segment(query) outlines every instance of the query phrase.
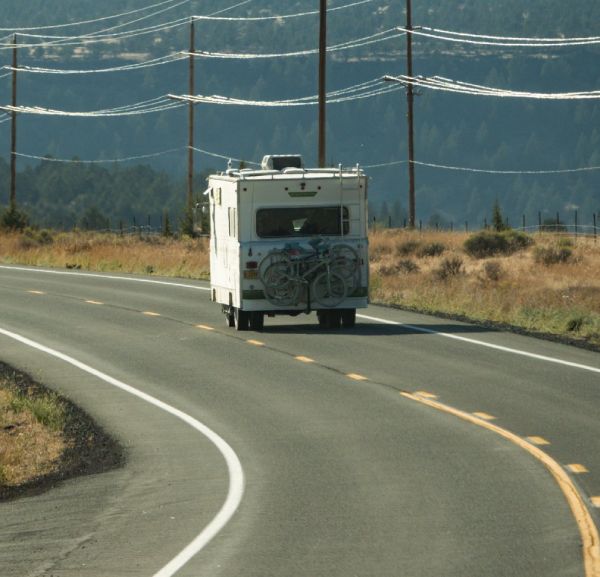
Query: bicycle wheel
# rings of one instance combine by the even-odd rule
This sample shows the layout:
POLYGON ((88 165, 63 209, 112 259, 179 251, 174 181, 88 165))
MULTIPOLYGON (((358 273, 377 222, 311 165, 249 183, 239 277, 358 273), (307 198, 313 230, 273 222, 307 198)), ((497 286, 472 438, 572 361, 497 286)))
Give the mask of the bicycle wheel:
POLYGON ((333 307, 338 305, 346 298, 347 292, 347 283, 343 276, 334 271, 324 271, 316 276, 311 285, 311 291, 313 300, 326 307, 333 307))
POLYGON ((274 249, 265 256, 260 263, 258 269, 259 277, 264 283, 264 276, 267 270, 271 265, 279 263, 286 263, 291 271, 291 262, 288 255, 283 251, 276 249, 274 249))
POLYGON ((348 285, 350 290, 359 284, 360 276, 360 260, 358 252, 352 246, 345 244, 337 244, 332 247, 330 251, 331 263, 331 270, 342 276, 348 285))
POLYGON ((264 290, 266 298, 273 304, 280 306, 288 306, 297 304, 300 291, 300 284, 291 276, 292 270, 291 263, 283 261, 272 263, 265 271, 263 277, 264 290))

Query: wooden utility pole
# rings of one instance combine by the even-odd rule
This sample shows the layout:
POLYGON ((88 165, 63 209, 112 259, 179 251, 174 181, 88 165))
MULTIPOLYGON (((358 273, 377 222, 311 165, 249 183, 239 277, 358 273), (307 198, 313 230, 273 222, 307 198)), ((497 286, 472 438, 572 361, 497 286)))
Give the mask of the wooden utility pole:
MULTIPOLYGON (((188 179, 187 202, 188 218, 192 218, 193 210, 194 166, 194 113, 195 115, 194 103, 190 101, 189 106, 188 149, 188 179)), ((194 20, 192 16, 190 28, 190 46, 189 69, 189 93, 192 97, 195 93, 195 35, 194 20)))
POLYGON ((322 168, 326 166, 326 59, 327 37, 327 0, 320 0, 320 23, 319 46, 319 94, 318 149, 318 165, 322 168))
POLYGON ((406 0, 406 28, 407 32, 406 36, 407 40, 407 74, 409 81, 407 88, 408 147, 409 163, 408 161, 409 181, 409 197, 408 201, 409 223, 409 228, 414 230, 416 214, 415 205, 415 183, 414 160, 414 118, 413 113, 414 93, 412 81, 413 75, 412 50, 412 9, 411 0, 406 0))
POLYGON ((15 109, 17 105, 17 35, 15 34, 13 39, 13 43, 12 74, 12 99, 11 103, 13 108, 11 116, 12 116, 11 137, 11 158, 9 206, 10 211, 16 210, 16 163, 17 159, 16 152, 17 126, 17 113, 15 109))

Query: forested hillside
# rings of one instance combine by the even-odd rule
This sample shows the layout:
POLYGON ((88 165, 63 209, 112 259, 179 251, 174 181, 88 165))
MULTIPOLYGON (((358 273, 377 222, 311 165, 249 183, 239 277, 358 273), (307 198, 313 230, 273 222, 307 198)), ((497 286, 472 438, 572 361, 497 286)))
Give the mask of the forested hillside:
MULTIPOLYGON (((189 16, 222 12, 220 18, 246 17, 246 21, 197 20, 195 50, 217 53, 284 53, 316 49, 319 20, 316 14, 258 21, 252 18, 318 11, 318 1, 306 0, 277 3, 270 0, 233 1, 71 0, 23 0, 0 3, 1 59, 7 66, 11 60, 12 31, 18 28, 19 66, 61 69, 61 74, 18 72, 18 104, 68 111, 98 111, 188 92, 188 60, 175 58, 189 47, 189 16), (164 65, 89 74, 68 74, 64 71, 109 69, 176 54, 164 65), (99 19, 105 20, 57 28, 38 28, 99 19), (92 34, 107 35, 102 43, 92 34), (63 37, 89 35, 70 40, 63 37)), ((591 222, 592 214, 600 212, 600 170, 586 170, 600 167, 600 101, 482 97, 421 89, 415 103, 416 161, 450 168, 417 165, 417 218, 427 223, 480 226, 497 199, 512 224, 537 224, 538 214, 571 222, 577 209, 580 223, 591 222)), ((18 201, 40 224, 69 226, 78 222, 92 208, 113 223, 181 210, 185 197, 187 110, 183 107, 134 115, 77 117, 18 114, 18 201), (155 157, 104 164, 42 162, 29 156, 101 161, 164 153, 155 157)), ((483 46, 414 36, 415 75, 444 77, 502 89, 549 93, 600 90, 600 49, 597 44, 532 47, 483 46)), ((407 191, 406 100, 400 84, 397 91, 329 105, 327 131, 328 159, 332 164, 365 165, 371 178, 371 209, 378 218, 401 225, 405 212, 407 191)), ((485 35, 539 38, 599 36, 600 4, 592 0, 551 0, 413 1, 413 25, 485 35)), ((266 107, 198 104, 196 111, 196 148, 219 155, 258 163, 263 154, 301 152, 310 166, 316 162, 317 106, 266 107)), ((330 46, 382 33, 377 42, 329 53, 328 91, 334 91, 405 71, 405 38, 392 30, 405 24, 404 2, 334 0, 329 9, 358 4, 328 13, 330 46)), ((292 99, 316 94, 317 56, 311 55, 257 59, 196 58, 196 93, 260 101, 292 99)), ((0 204, 8 202, 7 165, 10 147, 10 122, 0 114, 0 168, 0 204)), ((225 166, 227 159, 196 153, 198 192, 202 190, 201 172, 225 166)), ((11 74, 0 72, 0 106, 11 102, 11 74)))

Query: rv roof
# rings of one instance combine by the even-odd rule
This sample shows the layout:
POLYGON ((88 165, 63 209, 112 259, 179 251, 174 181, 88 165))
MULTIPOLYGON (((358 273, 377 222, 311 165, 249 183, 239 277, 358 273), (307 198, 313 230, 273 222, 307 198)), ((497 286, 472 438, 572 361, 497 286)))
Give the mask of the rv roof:
POLYGON ((329 168, 317 169, 310 169, 288 168, 281 171, 273 170, 262 170, 244 169, 240 170, 230 169, 223 173, 210 176, 212 177, 229 177, 233 179, 272 180, 289 180, 301 178, 307 179, 328 178, 354 178, 365 175, 360 168, 355 167, 350 169, 329 168))

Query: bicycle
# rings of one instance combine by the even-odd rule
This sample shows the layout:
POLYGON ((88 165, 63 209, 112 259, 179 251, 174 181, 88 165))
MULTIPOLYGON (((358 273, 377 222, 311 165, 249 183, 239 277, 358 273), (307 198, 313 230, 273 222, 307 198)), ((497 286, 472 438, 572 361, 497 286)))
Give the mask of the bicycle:
POLYGON ((359 281, 360 269, 359 255, 353 247, 342 243, 332 246, 325 239, 319 238, 309 242, 313 250, 304 248, 297 244, 288 244, 282 249, 274 249, 265 257, 259 266, 259 276, 263 283, 267 300, 279 306, 297 306, 300 302, 305 288, 307 305, 310 309, 311 298, 323 306, 330 308, 340 304, 359 281))

